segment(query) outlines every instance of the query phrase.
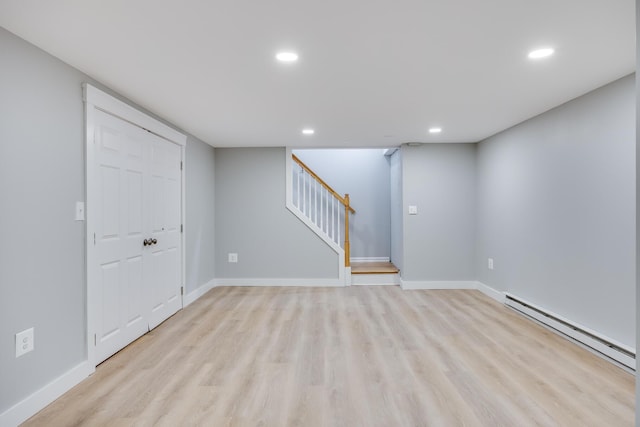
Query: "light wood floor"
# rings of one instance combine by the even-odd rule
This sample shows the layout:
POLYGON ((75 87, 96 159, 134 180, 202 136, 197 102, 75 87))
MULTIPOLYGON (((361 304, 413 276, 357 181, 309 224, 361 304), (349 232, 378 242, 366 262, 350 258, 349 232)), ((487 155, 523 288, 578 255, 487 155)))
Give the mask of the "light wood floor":
POLYGON ((98 367, 97 372, 26 423, 31 426, 229 426, 554 426, 632 426, 634 418, 634 376, 525 319, 476 291, 404 291, 392 286, 342 288, 217 288, 98 367))

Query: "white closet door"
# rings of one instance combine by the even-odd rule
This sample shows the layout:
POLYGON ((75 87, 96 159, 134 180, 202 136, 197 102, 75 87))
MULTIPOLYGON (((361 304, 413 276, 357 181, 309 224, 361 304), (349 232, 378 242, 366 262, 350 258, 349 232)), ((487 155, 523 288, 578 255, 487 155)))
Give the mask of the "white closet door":
POLYGON ((95 250, 97 257, 96 290, 99 300, 96 322, 96 363, 101 362, 134 340, 148 331, 148 305, 145 300, 144 277, 144 259, 145 219, 148 202, 144 191, 145 177, 148 173, 148 148, 146 132, 139 128, 105 113, 96 111, 95 143, 95 181, 101 194, 96 199, 97 205, 92 207, 95 218, 95 250))
POLYGON ((151 309, 149 320, 149 328, 153 328, 172 315, 182 307, 181 289, 181 150, 179 146, 149 133, 151 159, 150 160, 150 235, 155 243, 151 247, 148 266, 150 274, 145 276, 150 291, 151 309))
POLYGON ((95 220, 95 252, 97 256, 95 292, 99 301, 96 317, 96 364, 101 362, 168 318, 182 307, 181 288, 181 147, 116 117, 97 110, 95 118, 95 180, 98 193, 97 206, 92 207, 95 220))

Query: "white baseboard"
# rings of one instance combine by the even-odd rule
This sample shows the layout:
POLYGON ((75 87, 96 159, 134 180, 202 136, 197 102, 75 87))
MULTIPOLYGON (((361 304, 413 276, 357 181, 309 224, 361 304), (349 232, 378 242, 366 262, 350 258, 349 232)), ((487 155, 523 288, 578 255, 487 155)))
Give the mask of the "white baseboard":
POLYGON ((446 290, 469 289, 477 289, 477 281, 407 281, 401 279, 401 288, 404 290, 446 290))
POLYGON ((361 262, 359 263, 368 262, 390 262, 390 258, 388 257, 351 257, 350 260, 352 263, 355 262, 361 262))
POLYGON ((194 302, 213 288, 216 287, 216 282, 214 278, 208 282, 194 290, 188 293, 184 298, 183 305, 183 309, 194 302))
POLYGON ((288 278, 279 279, 275 278, 219 278, 215 280, 216 286, 241 286, 264 287, 342 287, 346 286, 345 281, 340 279, 332 278, 323 279, 319 278, 306 278, 302 279, 288 278))
POLYGON ((541 307, 520 298, 510 293, 505 293, 505 304, 509 307, 555 332, 585 346, 588 349, 598 355, 603 355, 633 370, 636 370, 636 349, 615 340, 603 334, 541 307))
POLYGON ((504 304, 506 298, 504 292, 498 291, 491 287, 481 282, 477 282, 477 290, 497 301, 504 304))
POLYGON ((351 285, 358 286, 358 285, 362 286, 391 285, 400 285, 400 278, 399 274, 353 274, 351 278, 351 285))
POLYGON ((73 387, 92 374, 96 370, 86 361, 68 371, 7 410, 0 415, 0 426, 5 426, 10 427, 17 426, 31 417, 51 403, 73 387))

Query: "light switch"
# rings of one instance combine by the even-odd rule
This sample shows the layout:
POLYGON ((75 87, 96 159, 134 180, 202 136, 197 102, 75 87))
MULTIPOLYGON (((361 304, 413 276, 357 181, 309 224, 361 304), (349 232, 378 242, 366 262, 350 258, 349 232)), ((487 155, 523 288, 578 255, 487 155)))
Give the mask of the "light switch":
POLYGON ((409 215, 417 215, 418 211, 418 209, 416 205, 409 205, 408 207, 408 211, 409 215))
POLYGON ((84 221, 85 219, 85 206, 84 202, 76 202, 75 213, 75 220, 78 221, 84 221))

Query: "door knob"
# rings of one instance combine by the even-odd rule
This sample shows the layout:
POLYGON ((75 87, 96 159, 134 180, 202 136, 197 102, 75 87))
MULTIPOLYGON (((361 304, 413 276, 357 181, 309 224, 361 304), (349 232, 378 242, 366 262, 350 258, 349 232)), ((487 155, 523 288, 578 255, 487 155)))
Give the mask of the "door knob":
POLYGON ((157 245, 157 239, 153 238, 155 239, 151 239, 151 243, 155 245, 156 243, 157 245))
POLYGON ((151 240, 149 239, 145 239, 143 242, 143 244, 144 246, 151 245, 151 240))

